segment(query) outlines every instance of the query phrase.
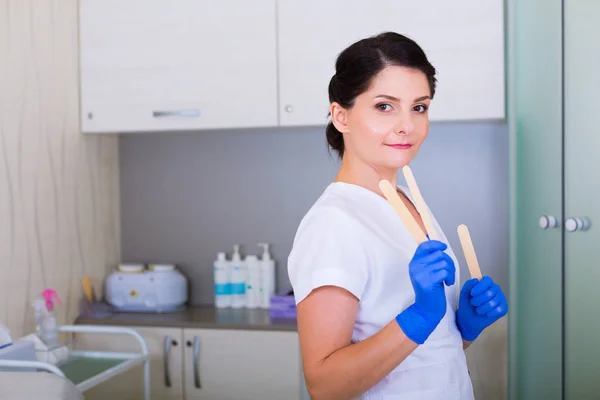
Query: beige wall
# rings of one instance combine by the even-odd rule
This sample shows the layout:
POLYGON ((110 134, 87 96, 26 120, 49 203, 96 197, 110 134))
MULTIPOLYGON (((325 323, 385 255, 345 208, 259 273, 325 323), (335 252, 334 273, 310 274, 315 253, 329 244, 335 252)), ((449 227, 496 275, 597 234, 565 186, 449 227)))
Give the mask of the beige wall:
POLYGON ((8 324, 14 338, 34 330, 30 303, 45 287, 52 287, 58 291, 64 303, 59 309, 60 323, 71 322, 77 314, 77 303, 81 296, 81 276, 90 274, 99 289, 106 269, 118 261, 120 251, 118 193, 118 143, 116 138, 83 136, 78 131, 77 0, 0 0, 0 323, 8 324))

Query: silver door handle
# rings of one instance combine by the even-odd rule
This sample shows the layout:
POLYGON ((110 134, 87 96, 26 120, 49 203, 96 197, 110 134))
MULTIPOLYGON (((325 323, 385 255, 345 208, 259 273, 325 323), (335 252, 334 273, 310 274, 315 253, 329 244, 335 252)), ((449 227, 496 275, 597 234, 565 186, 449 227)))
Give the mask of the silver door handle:
POLYGON ((200 110, 196 109, 182 109, 180 110, 158 110, 152 112, 153 117, 157 118, 164 117, 200 117, 200 110))
POLYGON ((553 216, 549 216, 543 215, 539 218, 539 227, 545 230, 560 227, 560 221, 557 217, 553 216))
POLYGON ((194 383, 196 388, 199 389, 201 388, 201 384, 199 374, 199 358, 200 344, 200 340, 198 336, 195 336, 194 339, 194 383))
POLYGON ((193 347, 193 367, 194 385, 196 389, 201 389, 201 383, 199 373, 199 358, 200 344, 200 340, 198 336, 194 336, 193 344, 188 340, 186 343, 187 347, 193 347))
POLYGON ((172 339, 171 335, 167 335, 164 339, 163 365, 164 369, 164 379, 166 387, 171 388, 172 384, 170 372, 169 359, 170 354, 171 346, 177 346, 177 341, 172 339))
POLYGON ((586 217, 570 217, 565 222, 565 228, 568 232, 583 231, 587 231, 591 226, 591 221, 586 217))

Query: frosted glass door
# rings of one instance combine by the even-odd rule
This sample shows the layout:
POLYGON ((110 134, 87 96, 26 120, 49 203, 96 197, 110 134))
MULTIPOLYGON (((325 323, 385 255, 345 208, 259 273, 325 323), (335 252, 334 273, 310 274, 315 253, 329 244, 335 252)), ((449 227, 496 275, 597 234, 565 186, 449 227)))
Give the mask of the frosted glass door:
POLYGON ((511 226, 512 260, 510 274, 509 349, 509 390, 511 399, 532 399, 561 400, 562 384, 562 235, 560 226, 553 227, 553 222, 562 220, 562 85, 561 81, 562 45, 561 0, 510 0, 509 5, 509 25, 510 39, 509 56, 511 76, 509 89, 511 136, 512 221, 511 226))
POLYGON ((600 261, 597 254, 600 243, 600 99, 598 95, 600 91, 600 41, 600 0, 565 0, 565 147, 566 197, 565 233, 566 311, 565 351, 566 399, 600 399, 600 261), (586 217, 591 221, 591 228, 582 231, 581 226, 586 217))

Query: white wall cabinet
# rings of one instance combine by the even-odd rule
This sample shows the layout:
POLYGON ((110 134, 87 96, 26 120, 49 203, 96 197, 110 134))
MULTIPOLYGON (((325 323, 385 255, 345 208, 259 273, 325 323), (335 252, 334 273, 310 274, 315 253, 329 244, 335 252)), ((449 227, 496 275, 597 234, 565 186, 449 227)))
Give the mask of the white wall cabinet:
POLYGON ((376 0, 367 2, 355 0, 278 0, 278 38, 279 86, 281 125, 290 126, 324 124, 328 113, 328 84, 335 71, 335 60, 343 49, 360 39, 385 31, 394 31, 412 38, 423 48, 428 58, 437 70, 438 88, 429 113, 431 120, 460 120, 503 119, 505 114, 504 75, 504 32, 503 1, 460 0, 456 1, 434 0, 423 2, 403 0, 376 0))
POLYGON ((325 125, 329 106, 327 88, 339 52, 356 40, 388 30, 409 35, 421 45, 438 71, 438 90, 430 112, 431 120, 504 119, 504 24, 503 1, 457 0, 430 0, 427 5, 407 0, 376 0, 369 2, 354 0, 221 0, 80 0, 81 128, 86 133, 194 130, 225 128, 325 125))
POLYGON ((216 1, 194 0, 81 0, 80 8, 81 125, 83 132, 116 132, 273 126, 277 125, 277 94, 275 0, 222 0, 216 1))
MULTIPOLYGON (((297 332, 287 331, 196 329, 134 327, 147 341, 151 358, 151 398, 173 400, 282 400, 300 400, 308 398, 303 380, 299 345, 297 332)), ((105 399, 143 400, 142 380, 143 369, 139 366, 84 393, 86 400, 105 399)), ((128 352, 140 350, 137 342, 126 336, 116 338, 95 334, 76 334, 76 349, 128 352)))

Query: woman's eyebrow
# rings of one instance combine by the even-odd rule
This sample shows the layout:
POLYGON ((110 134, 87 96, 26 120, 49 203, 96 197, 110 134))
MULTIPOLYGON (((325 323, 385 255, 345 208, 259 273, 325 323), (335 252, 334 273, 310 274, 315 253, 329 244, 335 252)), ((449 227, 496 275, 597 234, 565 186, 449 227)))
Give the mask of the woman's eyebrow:
MULTIPOLYGON (((399 102, 400 100, 399 98, 389 95, 383 94, 381 94, 374 97, 375 98, 385 98, 390 100, 393 101, 399 102)), ((414 102, 418 102, 423 101, 427 99, 431 99, 429 95, 424 95, 426 96, 422 96, 415 99, 414 102)))

